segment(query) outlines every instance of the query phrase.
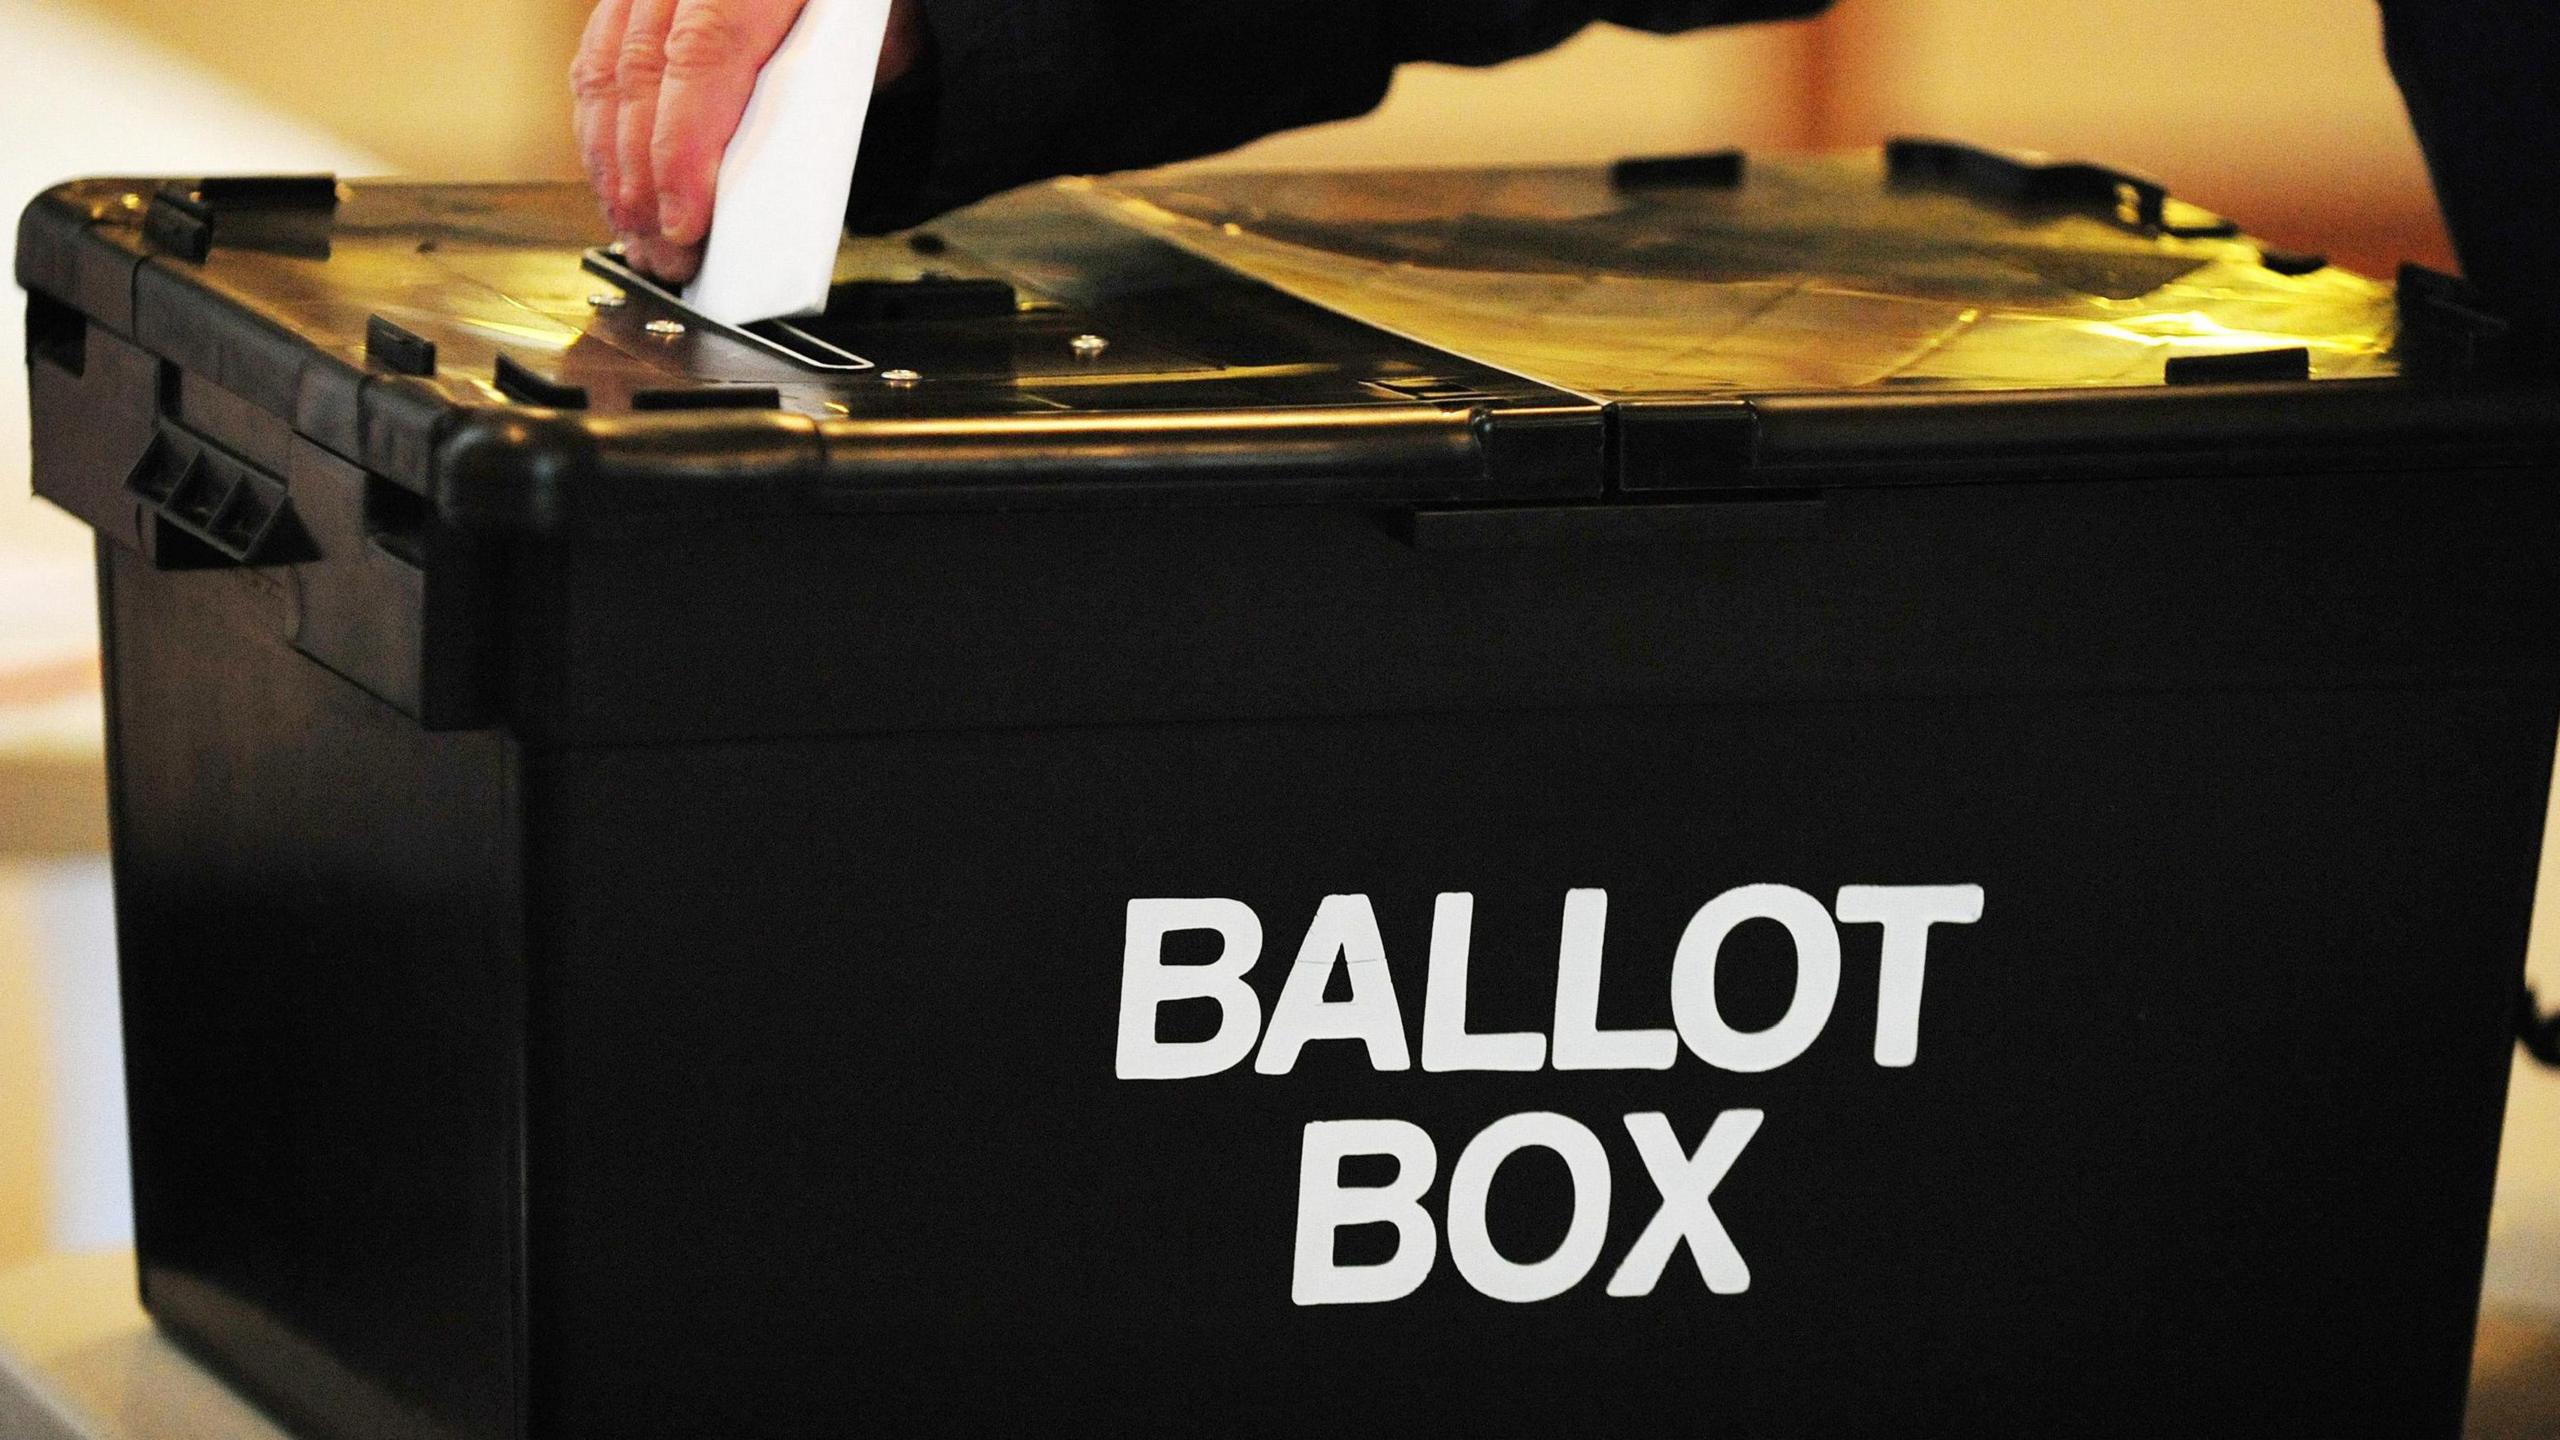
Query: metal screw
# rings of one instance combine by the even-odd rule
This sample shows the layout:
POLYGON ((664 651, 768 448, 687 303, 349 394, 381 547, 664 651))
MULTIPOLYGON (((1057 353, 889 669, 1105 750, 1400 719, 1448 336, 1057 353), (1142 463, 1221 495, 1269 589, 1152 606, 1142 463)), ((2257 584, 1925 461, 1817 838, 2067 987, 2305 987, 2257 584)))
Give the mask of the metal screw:
POLYGON ((144 200, 140 194, 128 192, 120 196, 120 204, 122 208, 129 211, 144 209, 144 200))
POLYGON ((1089 333, 1076 336, 1070 341, 1070 348, 1077 358, 1090 361, 1100 357, 1110 348, 1110 342, 1106 337, 1089 333))
POLYGON ((625 257, 626 249, 623 243, 617 241, 606 245, 605 254, 615 258, 625 257))
POLYGON ((586 301, 593 309, 619 309, 627 303, 627 296, 615 293, 599 293, 588 296, 586 301))
POLYGON ((643 329, 652 335, 670 338, 686 334, 687 328, 683 322, 663 318, 647 321, 643 329))
POLYGON ((885 384, 898 388, 909 388, 919 383, 923 377, 917 372, 910 369, 892 369, 883 372, 880 377, 885 384))

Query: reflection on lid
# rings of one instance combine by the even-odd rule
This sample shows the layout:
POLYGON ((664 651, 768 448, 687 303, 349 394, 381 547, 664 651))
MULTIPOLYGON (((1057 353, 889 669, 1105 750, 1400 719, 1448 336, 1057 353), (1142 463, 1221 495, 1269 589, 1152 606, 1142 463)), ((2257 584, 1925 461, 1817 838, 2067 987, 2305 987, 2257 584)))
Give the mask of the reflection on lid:
POLYGON ((1874 387, 1988 389, 2157 384, 2173 356, 2307 347, 2317 379, 2392 375, 2396 312, 2389 287, 2331 267, 2292 277, 2267 268, 2250 240, 2157 237, 2094 214, 2003 206, 1942 191, 1891 186, 1873 156, 1835 156, 1755 162, 1743 185, 1616 191, 1599 169, 1141 177, 1095 184, 1084 192, 1119 218, 1293 294, 1371 324, 1560 388, 1603 399, 1874 387))

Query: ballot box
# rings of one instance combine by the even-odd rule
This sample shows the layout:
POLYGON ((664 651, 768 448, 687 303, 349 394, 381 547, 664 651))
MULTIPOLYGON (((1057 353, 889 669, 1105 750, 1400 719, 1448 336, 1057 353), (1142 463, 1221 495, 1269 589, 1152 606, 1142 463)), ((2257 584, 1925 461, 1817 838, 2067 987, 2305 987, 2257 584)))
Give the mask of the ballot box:
POLYGON ((98 531, 141 1287, 163 1331, 313 1440, 1064 1434, 2454 1436, 2458 1430, 2560 679, 2560 402, 2515 378, 2503 325, 2444 276, 2377 282, 2271 248, 2138 176, 1919 139, 1840 157, 1695 156, 1586 169, 1118 179, 1035 188, 846 252, 826 314, 726 329, 619 265, 572 189, 253 179, 69 183, 35 201, 21 229, 38 491, 98 531))

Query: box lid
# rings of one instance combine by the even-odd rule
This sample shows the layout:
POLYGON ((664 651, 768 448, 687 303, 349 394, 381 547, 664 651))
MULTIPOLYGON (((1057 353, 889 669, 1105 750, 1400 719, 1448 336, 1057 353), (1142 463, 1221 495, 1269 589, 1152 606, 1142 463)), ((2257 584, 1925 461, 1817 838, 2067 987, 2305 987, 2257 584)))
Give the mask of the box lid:
POLYGON ((1735 151, 1583 168, 1149 177, 1093 186, 1094 200, 1131 225, 1329 309, 1611 407, 1611 488, 1632 491, 1835 482, 1854 474, 1916 480, 1998 473, 2006 461, 2075 468, 2118 456, 2156 468, 2167 450, 2358 446, 2383 436, 2490 437, 2513 408, 2456 399, 2483 387, 2474 341, 2503 327, 2466 307, 2443 277, 2414 276, 2420 304, 2407 322, 2400 288, 2261 243, 2141 176, 2080 162, 1904 138, 1876 152, 1750 160, 1735 151), (2458 364, 2424 353, 2451 325, 2458 364))
MULTIPOLYGON (((1846 483, 2159 462, 2163 447, 2287 458, 2378 442, 2548 433, 2548 403, 2519 403, 2457 366, 2453 384, 2412 381, 2405 300, 2385 285, 2261 247, 2137 177, 1930 142, 1897 142, 1885 155, 1743 161, 1725 155, 1578 169, 1153 177, 1039 187, 987 202, 918 233, 847 243, 827 317, 745 333, 706 322, 599 250, 589 201, 572 186, 440 186, 299 179, 73 183, 38 199, 21 224, 19 279, 44 302, 75 313, 472 528, 553 533, 583 525, 849 509, 1339 502, 1405 506, 1589 500, 1613 493, 1846 483)), ((2431 291, 2428 314, 2492 335, 2496 324, 2431 291)))

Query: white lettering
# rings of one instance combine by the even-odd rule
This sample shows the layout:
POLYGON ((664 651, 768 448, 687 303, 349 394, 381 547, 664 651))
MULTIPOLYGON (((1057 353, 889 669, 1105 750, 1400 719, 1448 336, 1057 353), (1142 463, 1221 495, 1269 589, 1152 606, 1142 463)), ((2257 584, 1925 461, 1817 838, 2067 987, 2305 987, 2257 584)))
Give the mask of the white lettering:
POLYGON ((1422 1068, 1427 1072, 1478 1071, 1536 1071, 1545 1063, 1545 1036, 1532 1032, 1470 1034, 1466 1026, 1473 905, 1471 893, 1444 893, 1437 898, 1431 935, 1422 1042, 1422 1068))
POLYGON ((1115 1074, 1124 1079, 1182 1079, 1213 1075, 1232 1067, 1252 1051, 1262 1018, 1259 996, 1240 978, 1257 962, 1264 939, 1260 922, 1250 907, 1230 899, 1134 899, 1128 902, 1115 1074), (1206 1040, 1168 1043, 1157 1039, 1157 1015, 1162 1004, 1185 999, 1209 999, 1218 1005, 1222 1014, 1217 1032, 1206 1040), (1165 936, 1184 930, 1214 930, 1222 936, 1224 946, 1215 961, 1201 965, 1164 965, 1162 955, 1165 936))
POLYGON ((1750 1271, 1710 1205, 1712 1193, 1764 1120, 1764 1111, 1728 1110, 1719 1115, 1693 1154, 1684 1156, 1668 1118, 1657 1111, 1624 1116, 1624 1121, 1663 1203, 1621 1262, 1605 1289, 1613 1297, 1648 1296, 1655 1288, 1677 1247, 1685 1239, 1710 1292, 1721 1295, 1740 1294, 1749 1289, 1750 1271))
POLYGON ((1567 892, 1562 921, 1552 1050, 1554 1069, 1563 1070, 1668 1069, 1676 1062, 1680 1038, 1669 1029, 1599 1030, 1597 1021, 1608 898, 1602 889, 1575 889, 1567 892))
POLYGON ((1602 1143, 1584 1125, 1552 1112, 1532 1112, 1507 1116, 1490 1125, 1470 1143, 1453 1169, 1448 1198, 1447 1245, 1456 1268, 1475 1289, 1491 1298, 1513 1303, 1542 1301, 1564 1293, 1590 1273, 1604 1244, 1610 1211, 1611 1168, 1602 1143), (1565 1159, 1571 1178, 1574 1201, 1565 1236, 1550 1256, 1531 1263, 1516 1262, 1499 1253, 1487 1231, 1487 1205, 1493 1178, 1510 1155, 1531 1146, 1549 1149, 1565 1159))
POLYGON ((1980 885, 1945 886, 1844 886, 1837 895, 1836 910, 1842 923, 1875 923, 1883 926, 1874 1058, 1879 1067, 1909 1067, 1916 1058, 1929 929, 1932 924, 1973 924, 1982 917, 1984 892, 1980 885))
POLYGON ((1304 1127, 1291 1294, 1296 1305, 1380 1303, 1404 1298, 1422 1285, 1437 1258, 1437 1228, 1419 1202, 1436 1175, 1436 1150, 1427 1132, 1407 1122, 1388 1120, 1313 1121, 1304 1127), (1398 1238, 1395 1253, 1378 1264, 1344 1266, 1335 1261, 1335 1233, 1344 1227, 1379 1223, 1394 1225, 1398 1238), (1398 1162, 1397 1174, 1389 1184, 1375 1187, 1344 1187, 1340 1182, 1341 1161, 1350 1155, 1389 1155, 1398 1162))
POLYGON ((1829 910, 1805 892, 1782 884, 1745 885, 1720 895, 1699 910, 1687 926, 1676 950, 1671 984, 1674 1019, 1682 1038, 1699 1058, 1722 1069, 1753 1074, 1778 1068, 1801 1055, 1821 1032, 1835 1004, 1840 976, 1839 938, 1829 910), (1772 1027, 1756 1032, 1740 1032, 1727 1025, 1716 1002, 1715 970, 1724 942, 1738 925, 1753 919, 1773 919, 1788 929, 1796 951, 1795 989, 1786 1013, 1772 1027))
POLYGON ((1311 1040, 1348 1039, 1364 1041, 1374 1070, 1403 1071, 1412 1068, 1405 1032, 1373 909, 1366 895, 1334 895, 1321 902, 1279 996, 1254 1067, 1261 1074, 1286 1074, 1292 1070, 1303 1046, 1311 1040), (1350 998, 1328 1002, 1323 995, 1337 963, 1349 966, 1350 998))

